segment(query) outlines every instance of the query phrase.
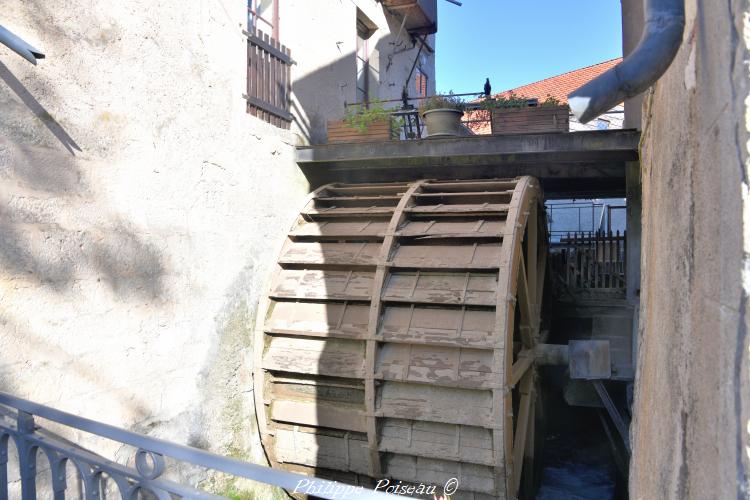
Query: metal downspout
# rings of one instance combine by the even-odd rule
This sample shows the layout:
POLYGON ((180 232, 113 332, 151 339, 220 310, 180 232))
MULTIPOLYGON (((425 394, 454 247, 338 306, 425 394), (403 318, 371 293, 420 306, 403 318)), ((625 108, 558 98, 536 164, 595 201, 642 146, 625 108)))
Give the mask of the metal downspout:
POLYGON ((43 53, 32 46, 19 37, 0 25, 0 42, 12 50, 31 63, 35 65, 37 64, 37 59, 41 59, 45 57, 43 53))
POLYGON ((621 63, 569 94, 568 101, 573 114, 583 123, 609 110, 626 99, 640 94, 654 83, 668 68, 681 45, 685 21, 684 4, 683 0, 644 0, 644 11, 645 23, 641 38, 635 49, 621 63))

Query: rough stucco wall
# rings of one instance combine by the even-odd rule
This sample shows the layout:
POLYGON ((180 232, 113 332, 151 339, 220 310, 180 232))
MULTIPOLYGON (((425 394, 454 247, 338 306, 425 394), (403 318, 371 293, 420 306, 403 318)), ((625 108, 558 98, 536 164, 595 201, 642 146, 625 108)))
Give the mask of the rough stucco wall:
MULTIPOLYGON (((304 140, 313 143, 323 143, 326 139, 326 120, 343 118, 346 104, 356 102, 356 47, 357 35, 356 24, 358 7, 377 28, 368 41, 370 64, 370 95, 373 100, 400 99, 402 90, 418 51, 405 30, 399 37, 400 20, 388 13, 380 3, 373 0, 283 0, 280 7, 280 39, 291 49, 293 58, 298 64, 292 67, 293 89, 293 110, 296 116, 294 128, 304 140), (314 64, 323 60, 326 64, 314 64)), ((428 95, 435 94, 434 53, 426 53, 423 70, 428 77, 428 95)), ((409 91, 414 96, 414 75, 411 76, 409 91)), ((434 48, 434 34, 428 37, 428 44, 434 48)))
POLYGON ((750 398, 748 374, 747 302, 750 289, 750 200, 748 188, 749 89, 750 7, 746 1, 717 2, 686 1, 687 19, 683 45, 671 67, 645 99, 642 154, 643 215, 642 274, 638 369, 636 383, 630 487, 632 498, 736 498, 748 496, 748 402, 750 398))
POLYGON ((12 0, 3 4, 3 24, 48 55, 36 68, 0 46, 0 368, 0 390, 119 426, 237 456, 261 458, 259 448, 251 446, 253 427, 250 338, 258 299, 282 241, 309 188, 293 160, 294 136, 246 115, 244 99, 246 42, 240 31, 247 19, 244 0, 159 1, 114 1, 12 0))

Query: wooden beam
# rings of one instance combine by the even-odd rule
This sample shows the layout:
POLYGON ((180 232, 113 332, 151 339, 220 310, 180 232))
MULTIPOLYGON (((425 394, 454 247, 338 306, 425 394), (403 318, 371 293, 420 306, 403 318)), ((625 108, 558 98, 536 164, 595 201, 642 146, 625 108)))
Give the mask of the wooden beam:
POLYGON ((413 196, 425 181, 419 181, 412 184, 406 191, 394 210, 387 228, 377 261, 377 265, 373 282, 372 297, 370 306, 368 326, 368 338, 365 351, 365 404, 367 418, 366 422, 370 460, 370 475, 374 478, 382 477, 377 431, 375 408, 375 363, 377 351, 377 338, 379 334, 379 325, 382 314, 382 297, 384 284, 387 278, 389 262, 396 240, 396 232, 405 216, 405 210, 411 201, 413 196))
POLYGON ((518 296, 517 301, 520 312, 520 326, 521 340, 525 348, 531 348, 533 345, 533 338, 532 333, 533 327, 532 318, 533 310, 529 300, 530 297, 528 287, 526 269, 523 253, 519 251, 519 259, 520 263, 518 273, 518 288, 517 292, 518 296))
POLYGON ((510 387, 514 387, 522 378, 533 363, 535 359, 535 355, 532 350, 525 349, 520 352, 517 360, 513 365, 511 374, 509 378, 508 385, 510 387))
POLYGON ((523 459, 528 438, 528 433, 531 427, 529 421, 533 416, 531 413, 531 403, 533 395, 533 372, 528 371, 521 382, 519 390, 520 394, 519 412, 514 439, 513 452, 512 475, 512 489, 510 498, 516 498, 519 490, 522 472, 523 459))

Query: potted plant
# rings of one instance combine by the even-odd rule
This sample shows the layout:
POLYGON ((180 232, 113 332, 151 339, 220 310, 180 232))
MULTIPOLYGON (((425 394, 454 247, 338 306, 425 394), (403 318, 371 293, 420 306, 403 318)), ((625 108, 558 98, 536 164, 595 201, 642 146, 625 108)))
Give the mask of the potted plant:
POLYGON ((394 125, 391 120, 390 111, 384 108, 382 102, 374 101, 367 106, 361 105, 347 106, 344 119, 339 121, 329 121, 327 125, 329 143, 342 142, 355 142, 389 140, 393 137, 393 129, 394 125))
POLYGON ((451 92, 446 95, 438 95, 430 97, 423 102, 420 111, 427 129, 427 137, 456 136, 461 135, 461 119, 463 115, 465 105, 462 100, 451 92))

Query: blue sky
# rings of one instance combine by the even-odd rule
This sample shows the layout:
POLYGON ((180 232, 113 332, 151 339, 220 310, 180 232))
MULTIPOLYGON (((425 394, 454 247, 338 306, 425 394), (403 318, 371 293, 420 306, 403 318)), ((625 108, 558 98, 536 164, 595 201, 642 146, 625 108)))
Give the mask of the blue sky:
POLYGON ((589 65, 621 56, 621 23, 620 0, 462 0, 463 6, 459 7, 444 0, 438 0, 438 30, 436 44, 436 77, 437 91, 441 93, 452 90, 456 93, 481 91, 486 77, 490 78, 494 93, 589 65))

